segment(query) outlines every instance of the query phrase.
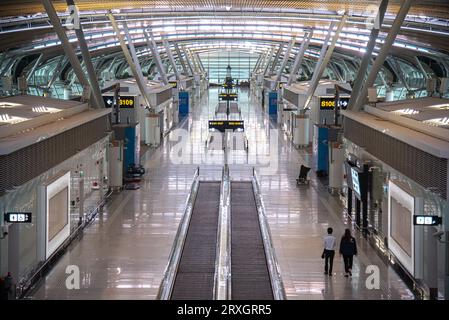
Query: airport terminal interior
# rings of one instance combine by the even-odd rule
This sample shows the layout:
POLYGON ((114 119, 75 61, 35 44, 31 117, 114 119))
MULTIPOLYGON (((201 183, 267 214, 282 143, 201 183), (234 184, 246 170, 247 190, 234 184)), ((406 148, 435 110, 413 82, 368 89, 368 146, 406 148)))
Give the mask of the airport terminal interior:
POLYGON ((0 0, 0 299, 18 300, 449 300, 449 2, 445 0, 146 0, 0 0))

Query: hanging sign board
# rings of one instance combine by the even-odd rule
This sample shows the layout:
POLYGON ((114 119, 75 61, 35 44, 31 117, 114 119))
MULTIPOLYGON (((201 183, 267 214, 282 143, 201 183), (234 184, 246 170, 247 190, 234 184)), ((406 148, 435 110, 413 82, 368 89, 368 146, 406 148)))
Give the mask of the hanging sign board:
MULTIPOLYGON (((135 96, 120 96, 119 99, 119 104, 120 108, 125 109, 130 109, 134 108, 135 104, 135 96)), ((113 102, 114 98, 111 96, 103 96, 104 101, 106 108, 110 108, 113 107, 113 102)))
MULTIPOLYGON (((331 97, 320 97, 320 110, 334 110, 335 104, 335 98, 331 97)), ((349 99, 351 98, 340 98, 339 101, 339 108, 345 110, 347 107, 349 103, 349 99)))
POLYGON ((438 216, 426 215, 414 215, 414 225, 421 226, 433 226, 440 225, 442 222, 442 218, 438 216))
POLYGON ((230 130, 234 131, 238 130, 239 131, 244 131, 244 121, 221 120, 209 120, 209 131, 214 131, 225 132, 226 130, 230 130))
POLYGON ((32 213, 30 212, 8 212, 4 214, 4 222, 9 223, 31 223, 32 221, 32 213))
POLYGON ((226 101, 234 101, 238 99, 238 94, 236 93, 220 93, 219 96, 219 100, 226 101))

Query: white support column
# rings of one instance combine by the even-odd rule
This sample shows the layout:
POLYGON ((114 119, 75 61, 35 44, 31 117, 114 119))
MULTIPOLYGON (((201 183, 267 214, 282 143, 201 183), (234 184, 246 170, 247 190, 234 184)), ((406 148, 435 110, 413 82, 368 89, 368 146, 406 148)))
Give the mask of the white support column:
POLYGON ((151 29, 147 29, 143 31, 146 40, 147 46, 150 50, 152 54, 159 72, 165 85, 169 83, 163 64, 159 54, 155 40, 152 32, 151 29))
POLYGON ((31 69, 26 76, 27 83, 28 82, 29 82, 36 69, 40 64, 45 54, 41 53, 31 69))
POLYGON ((79 61, 74 49, 68 38, 66 33, 62 26, 61 22, 57 15, 55 8, 50 0, 42 0, 43 5, 52 24, 55 32, 57 34, 66 55, 70 62, 73 69, 74 73, 78 79, 83 88, 86 88, 90 85, 82 69, 80 61, 79 61))
MULTIPOLYGON (((272 76, 271 75, 274 71, 280 56, 283 50, 285 44, 281 43, 275 56, 272 62, 270 70, 268 76, 272 76)), ((266 72, 265 75, 267 75, 266 72)))
POLYGON ((148 88, 147 87, 146 82, 143 81, 143 76, 140 67, 139 62, 136 57, 137 62, 133 60, 133 55, 135 56, 135 52, 134 46, 128 30, 126 24, 123 25, 125 34, 128 39, 128 42, 131 52, 129 51, 124 38, 120 31, 120 30, 112 13, 108 13, 109 18, 112 26, 120 43, 121 48, 135 78, 140 91, 148 107, 152 108, 151 102, 149 98, 148 88))
MULTIPOLYGON (((92 94, 95 102, 94 107, 101 108, 105 108, 104 100, 103 100, 95 68, 93 65, 89 49, 87 43, 85 39, 84 34, 81 23, 80 22, 79 27, 75 27, 75 32, 78 42, 81 53, 86 69, 91 90, 92 90, 92 94)), ((73 6, 75 5, 73 0, 66 0, 67 6, 73 6)))
POLYGON ((344 14, 335 32, 335 34, 329 46, 327 46, 328 39, 329 38, 333 29, 333 24, 332 24, 325 42, 323 45, 323 49, 320 55, 320 59, 317 64, 315 70, 310 87, 307 94, 307 98, 303 109, 307 108, 313 96, 318 85, 322 75, 330 60, 337 41, 340 33, 347 19, 347 15, 344 14))
POLYGON ((182 47, 183 51, 184 52, 187 63, 190 70, 190 76, 193 76, 195 72, 195 70, 191 60, 191 58, 188 53, 187 49, 184 47, 182 47))
POLYGON ((422 73, 426 80, 427 79, 431 79, 431 75, 430 77, 429 75, 425 70, 421 62, 417 56, 414 56, 414 59, 418 67, 422 73))
POLYGON ((400 9, 395 19, 376 59, 361 90, 359 95, 353 108, 354 111, 358 111, 362 108, 365 103, 367 99, 368 88, 373 86, 377 76, 385 61, 400 29, 414 0, 404 0, 400 9))
POLYGON ((294 45, 295 45, 296 39, 294 36, 291 41, 289 43, 283 59, 280 67, 277 73, 275 82, 272 82, 271 91, 272 89, 272 91, 276 89, 275 87, 277 84, 281 79, 283 70, 285 69, 287 63, 290 56, 291 51, 294 45))
POLYGON ((202 72, 202 73, 206 73, 206 71, 204 67, 200 57, 198 53, 195 53, 195 56, 197 60, 198 64, 199 67, 202 72))
POLYGON ((180 74, 178 70, 171 51, 169 42, 165 39, 162 40, 164 46, 169 60, 175 74, 177 80, 181 87, 181 91, 185 89, 182 87, 180 74))
POLYGON ((372 58, 372 54, 384 19, 385 14, 388 4, 388 0, 382 0, 373 27, 371 31, 369 42, 368 42, 365 54, 360 64, 358 73, 354 82, 354 85, 349 103, 347 109, 349 110, 353 110, 360 93, 363 83, 365 79, 367 70, 370 62, 372 58))
POLYGON ((182 56, 181 52, 177 43, 174 43, 175 50, 177 54, 178 60, 179 60, 183 70, 186 76, 187 75, 189 74, 188 71, 186 64, 182 56))
POLYGON ((267 74, 270 64, 271 59, 274 53, 275 48, 273 45, 267 55, 266 64, 265 63, 264 68, 263 75, 265 76, 267 74))
POLYGON ((301 45, 297 54, 288 80, 287 85, 291 85, 295 76, 298 72, 304 57, 304 55, 308 47, 313 34, 313 30, 305 34, 304 39, 301 45))

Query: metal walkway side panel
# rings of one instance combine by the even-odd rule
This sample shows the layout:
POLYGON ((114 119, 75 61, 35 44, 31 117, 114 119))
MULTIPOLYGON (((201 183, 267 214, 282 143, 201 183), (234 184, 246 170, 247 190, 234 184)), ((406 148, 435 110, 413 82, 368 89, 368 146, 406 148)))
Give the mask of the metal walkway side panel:
POLYGON ((231 257, 232 291, 232 300, 274 300, 270 278, 258 216, 253 188, 251 182, 231 182, 231 257))
POLYGON ((220 182, 200 182, 199 187, 192 214, 175 280, 171 297, 172 300, 212 300, 213 296, 216 250, 218 223, 218 218, 220 199, 220 182))

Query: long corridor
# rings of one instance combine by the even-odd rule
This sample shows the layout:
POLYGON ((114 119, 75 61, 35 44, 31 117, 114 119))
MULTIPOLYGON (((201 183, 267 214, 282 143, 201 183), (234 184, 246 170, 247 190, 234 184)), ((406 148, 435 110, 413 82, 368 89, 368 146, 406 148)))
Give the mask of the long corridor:
MULTIPOLYGON (((155 299, 168 261, 171 249, 183 212, 195 169, 200 166, 200 180, 220 180, 225 156, 222 149, 206 147, 205 142, 208 138, 208 120, 214 119, 218 98, 218 90, 211 88, 191 109, 191 115, 167 136, 160 147, 143 155, 142 163, 148 171, 139 190, 126 190, 112 197, 93 223, 85 231, 81 239, 75 241, 48 274, 29 295, 29 299, 155 299), (69 264, 78 266, 81 274, 81 288, 77 290, 66 290, 66 268, 69 264)), ((248 152, 238 145, 227 156, 232 181, 250 181, 253 166, 258 174, 276 255, 288 299, 413 299, 414 295, 391 267, 384 262, 367 242, 354 231, 358 243, 359 253, 354 262, 353 278, 343 277, 343 261, 337 254, 334 263, 334 277, 323 275, 322 240, 327 228, 331 225, 338 240, 348 226, 343 214, 344 209, 338 198, 330 194, 325 186, 311 173, 311 183, 309 187, 296 187, 296 180, 301 162, 308 164, 312 161, 310 152, 306 149, 298 151, 268 117, 247 90, 240 90, 239 103, 249 146, 248 152), (380 288, 369 290, 365 284, 369 275, 365 272, 368 265, 376 265, 380 271, 380 288)))

